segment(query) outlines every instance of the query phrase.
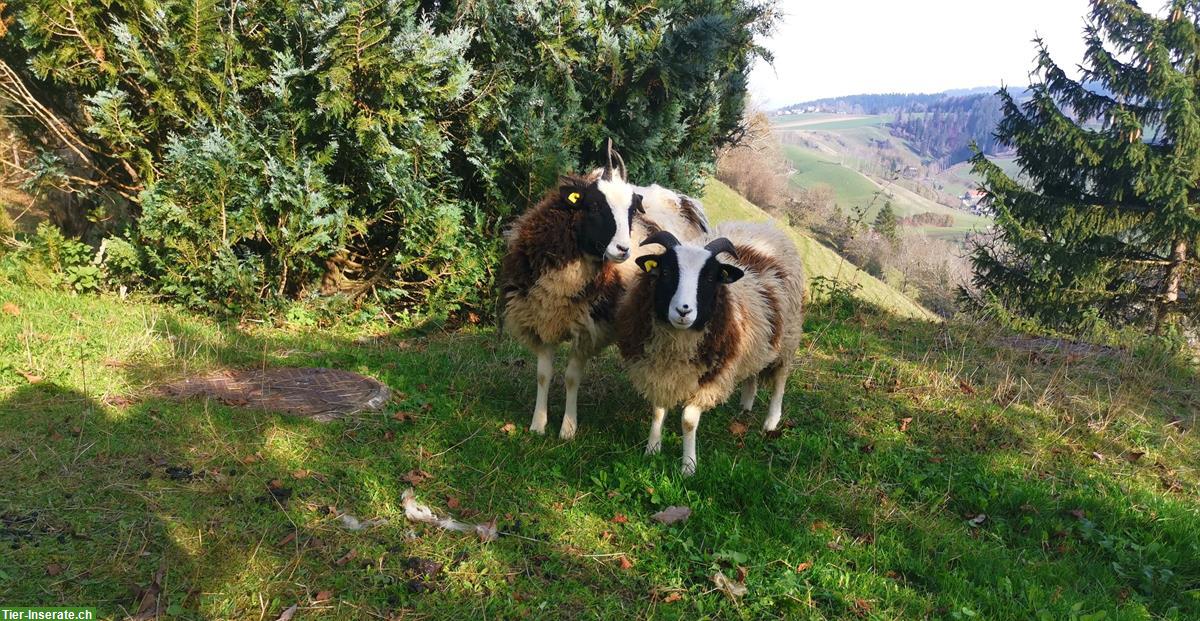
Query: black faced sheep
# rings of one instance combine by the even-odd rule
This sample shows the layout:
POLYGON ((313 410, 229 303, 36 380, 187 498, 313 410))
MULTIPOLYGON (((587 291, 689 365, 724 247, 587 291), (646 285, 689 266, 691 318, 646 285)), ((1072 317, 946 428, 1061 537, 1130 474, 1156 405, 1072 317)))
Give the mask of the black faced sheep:
POLYGON ((683 473, 690 475, 696 470, 695 436, 701 413, 727 400, 739 383, 743 386, 742 408, 751 409, 760 375, 774 383, 764 429, 775 430, 781 416, 783 392, 802 333, 803 275, 801 261, 792 239, 770 224, 736 222, 718 226, 717 238, 703 247, 680 242, 666 231, 648 237, 642 244, 661 244, 664 252, 639 256, 636 263, 642 270, 621 301, 617 313, 618 343, 632 383, 655 409, 646 453, 658 453, 661 445, 661 429, 667 408, 683 403, 683 473))
POLYGON ((585 364, 589 358, 615 340, 613 321, 616 306, 626 284, 639 268, 627 260, 633 251, 645 252, 635 244, 657 230, 670 230, 689 240, 706 234, 706 222, 700 204, 660 187, 638 188, 646 193, 645 198, 626 182, 624 162, 609 144, 609 165, 585 177, 565 176, 558 187, 518 218, 507 234, 507 251, 501 266, 502 314, 506 330, 537 355, 537 396, 530 430, 543 434, 547 423, 548 389, 552 377, 555 345, 570 341, 571 351, 565 375, 566 403, 560 437, 570 439, 576 431, 577 395, 585 364), (619 166, 611 165, 615 155, 619 166))

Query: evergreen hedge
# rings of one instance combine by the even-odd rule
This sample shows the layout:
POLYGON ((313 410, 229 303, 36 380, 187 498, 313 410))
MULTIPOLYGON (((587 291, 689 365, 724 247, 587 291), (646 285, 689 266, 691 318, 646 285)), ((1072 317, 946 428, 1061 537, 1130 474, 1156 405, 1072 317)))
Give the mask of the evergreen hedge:
POLYGON ((2 9, 7 29, 0 38, 0 98, 41 153, 35 165, 38 182, 68 191, 87 207, 89 238, 96 247, 106 235, 121 248, 123 284, 137 284, 199 308, 240 313, 262 302, 338 292, 424 313, 490 310, 490 286, 506 221, 541 195, 563 172, 594 165, 605 138, 614 137, 638 182, 659 182, 693 192, 718 147, 738 138, 750 60, 761 53, 753 38, 771 29, 775 13, 770 0, 535 1, 285 0, 14 0, 2 9))

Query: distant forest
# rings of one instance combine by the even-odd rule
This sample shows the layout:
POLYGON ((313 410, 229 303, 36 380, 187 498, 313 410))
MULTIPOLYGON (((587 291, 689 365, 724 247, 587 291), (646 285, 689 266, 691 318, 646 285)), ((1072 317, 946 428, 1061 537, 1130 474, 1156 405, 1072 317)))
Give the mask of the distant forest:
POLYGON ((781 110, 786 113, 813 110, 845 114, 895 115, 889 126, 892 134, 906 140, 920 153, 944 166, 950 166, 968 160, 972 154, 970 146, 974 141, 985 153, 995 154, 999 148, 993 135, 997 123, 1002 117, 999 98, 995 94, 998 89, 992 86, 930 94, 918 93, 869 94, 814 100, 791 105, 781 110))

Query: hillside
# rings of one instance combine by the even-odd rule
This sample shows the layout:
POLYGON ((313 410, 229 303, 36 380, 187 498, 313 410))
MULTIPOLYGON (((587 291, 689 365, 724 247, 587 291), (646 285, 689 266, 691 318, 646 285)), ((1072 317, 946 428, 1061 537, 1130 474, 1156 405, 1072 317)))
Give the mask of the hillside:
MULTIPOLYGON (((580 396, 580 433, 572 443, 524 432, 535 396, 533 357, 489 329, 417 333, 373 324, 322 329, 286 324, 221 324, 145 300, 69 294, 0 284, 0 590, 10 602, 96 606, 104 619, 124 619, 143 607, 171 619, 277 619, 294 606, 295 619, 552 619, 556 618, 789 619, 1187 620, 1200 618, 1200 419, 1200 383, 1195 368, 1153 348, 1110 349, 1039 341, 980 324, 918 322, 857 305, 814 303, 806 314, 806 339, 784 402, 784 424, 777 435, 758 432, 768 391, 762 390, 753 416, 738 415, 736 400, 705 414, 698 431, 699 472, 690 480, 679 477, 678 412, 668 418, 662 455, 643 456, 649 413, 610 352, 590 365, 580 396), (166 379, 216 368, 322 366, 361 372, 389 384, 395 396, 384 412, 326 424, 199 399, 176 402, 153 390, 166 379), (407 521, 400 494, 409 487, 439 515, 495 524, 503 534, 493 543, 407 521), (650 517, 670 506, 689 507, 692 517, 671 526, 650 517), (717 574, 744 582, 745 594, 732 599, 713 584, 717 574), (342 515, 381 522, 351 530, 342 515)), ((716 212, 746 212, 717 188, 708 197, 716 212)), ((551 430, 562 417, 561 375, 551 390, 551 430)))
MULTIPOLYGON (((796 241, 802 256, 808 281, 820 276, 840 282, 849 283, 858 287, 856 296, 890 311, 901 317, 934 321, 937 317, 900 292, 849 263, 835 252, 793 228, 784 226, 796 241)), ((772 217, 739 195, 725 184, 714 179, 709 181, 703 198, 706 211, 714 222, 730 220, 766 220, 772 217)))

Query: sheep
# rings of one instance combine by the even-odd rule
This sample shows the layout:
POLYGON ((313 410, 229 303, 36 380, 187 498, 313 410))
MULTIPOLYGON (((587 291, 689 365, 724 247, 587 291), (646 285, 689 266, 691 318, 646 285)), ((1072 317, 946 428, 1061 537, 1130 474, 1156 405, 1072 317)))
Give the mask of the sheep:
POLYGON ((752 409, 760 376, 774 382, 763 430, 775 430, 782 415, 782 396, 802 334, 803 271, 800 257, 792 240, 771 224, 736 222, 720 225, 713 240, 703 247, 682 242, 665 230, 648 237, 641 245, 660 244, 665 250, 659 254, 644 254, 635 259, 640 271, 616 311, 617 343, 632 384, 653 406, 653 419, 645 453, 654 454, 661 450, 661 429, 668 408, 683 403, 683 475, 692 475, 696 469, 696 432, 701 414, 728 399, 740 382, 742 387, 741 406, 746 413, 752 409), (717 260, 724 253, 731 261, 717 260))
POLYGON ((520 216, 507 233, 507 250, 500 267, 501 313, 505 330, 537 356, 537 394, 530 430, 544 435, 547 422, 549 384, 552 378, 555 347, 562 342, 572 343, 565 376, 566 402, 560 438, 571 439, 577 430, 577 394, 587 360, 616 340, 613 319, 617 302, 638 267, 626 259, 645 250, 634 245, 660 229, 672 230, 690 240, 707 234, 707 223, 700 203, 656 185, 642 188, 627 184, 624 162, 609 142, 608 164, 585 177, 567 176, 536 205, 520 216))

